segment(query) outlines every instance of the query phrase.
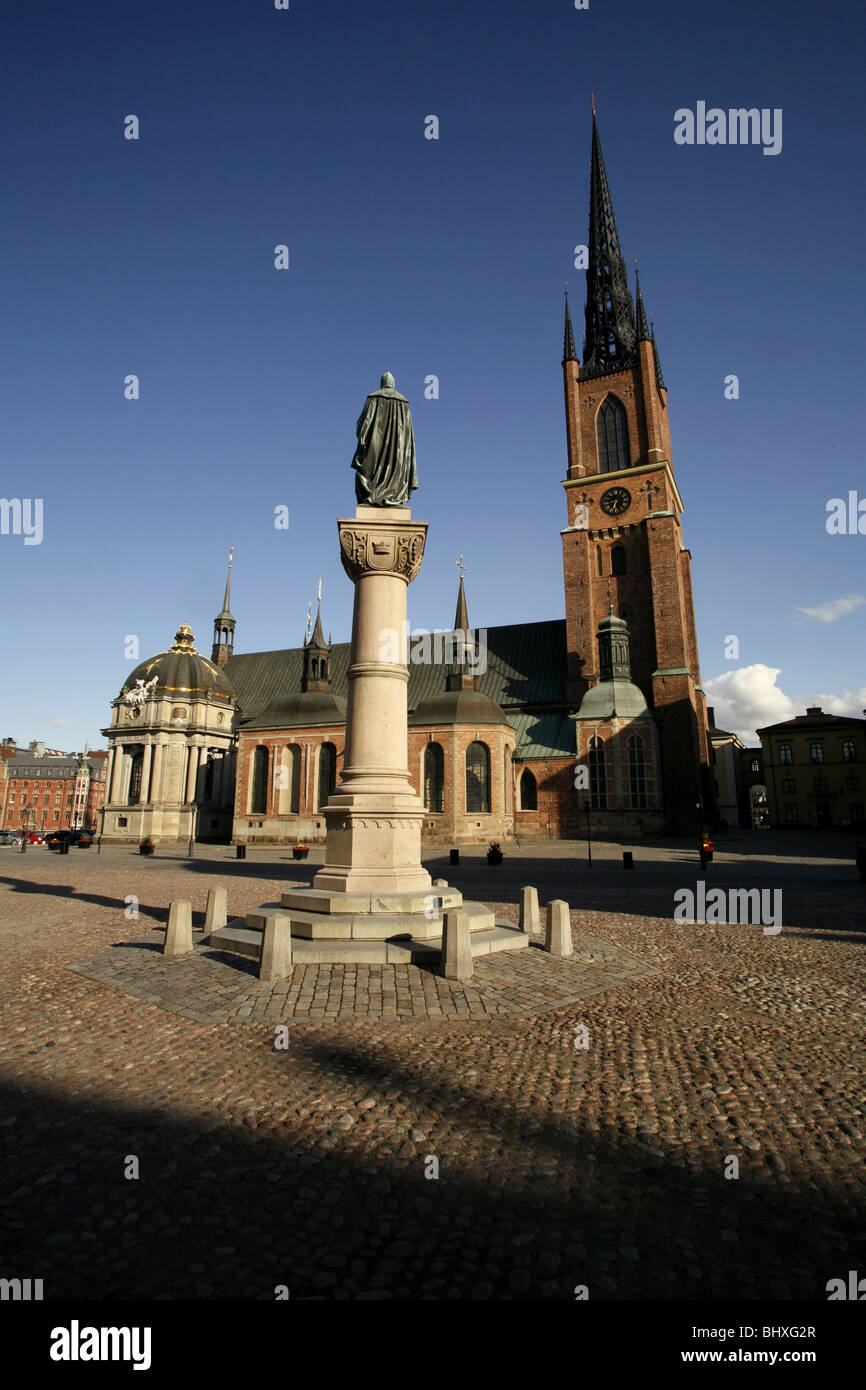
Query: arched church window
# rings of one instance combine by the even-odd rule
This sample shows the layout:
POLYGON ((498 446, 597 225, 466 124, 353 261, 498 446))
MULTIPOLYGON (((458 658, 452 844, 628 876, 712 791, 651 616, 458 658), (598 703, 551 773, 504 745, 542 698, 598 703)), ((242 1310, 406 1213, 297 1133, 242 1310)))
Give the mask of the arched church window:
POLYGON ((488 747, 477 740, 469 745, 466 751, 466 813, 490 813, 490 756, 488 747))
POLYGON ((536 778, 529 768, 525 768, 521 775, 520 782, 520 799, 521 809, 525 811, 537 811, 538 806, 536 778))
POLYGON ((337 755, 336 748, 330 741, 321 745, 319 755, 319 773, 318 806, 321 810, 335 789, 336 785, 336 773, 337 755))
POLYGON ((613 547, 611 554, 611 574, 614 576, 626 574, 626 557, 625 548, 619 544, 613 547))
POLYGON ((324 658, 321 660, 320 671, 320 675, 322 679, 327 678, 328 673, 327 666, 327 662, 324 658))
POLYGON ((252 814, 264 814, 267 809, 267 794, 269 755, 267 747, 258 746, 255 750, 253 758, 252 794, 251 795, 250 810, 252 814))
POLYGON ((600 546, 596 546, 597 571, 599 576, 602 576, 603 572, 603 567, 602 552, 600 546))
POLYGON ((629 454, 627 420, 625 408, 616 396, 608 395, 602 404, 597 417, 597 425, 599 468, 602 473, 629 467, 630 461, 629 454))
POLYGON ((311 674, 313 679, 318 679, 318 673, 319 663, 317 658, 312 658, 311 665, 311 674))
POLYGON ((431 742, 426 745, 424 756, 423 784, 424 788, 424 806, 426 811, 434 813, 442 813, 444 806, 444 753, 440 744, 431 742))
POLYGON ((589 772, 590 792, 590 804, 593 809, 607 809, 607 799, 606 757, 603 741, 597 735, 590 739, 587 759, 589 772))
POLYGON ((298 814, 300 810, 301 759, 302 755, 300 745, 290 745, 287 750, 289 765, 288 769, 289 777, 289 813, 298 814))
POLYGON ((628 741, 628 756, 630 799, 632 809, 646 809, 647 801, 645 755, 643 739, 638 735, 632 735, 628 741))

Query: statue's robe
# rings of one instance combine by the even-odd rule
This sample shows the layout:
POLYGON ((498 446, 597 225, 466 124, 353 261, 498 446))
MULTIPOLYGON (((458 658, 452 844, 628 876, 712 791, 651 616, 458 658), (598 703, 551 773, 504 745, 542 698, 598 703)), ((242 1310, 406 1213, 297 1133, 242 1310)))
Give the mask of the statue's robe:
POLYGON ((407 398, 394 389, 384 387, 369 395, 357 424, 358 445, 351 465, 356 471, 356 498, 359 503, 376 506, 407 506, 410 495, 418 486, 413 423, 407 398))

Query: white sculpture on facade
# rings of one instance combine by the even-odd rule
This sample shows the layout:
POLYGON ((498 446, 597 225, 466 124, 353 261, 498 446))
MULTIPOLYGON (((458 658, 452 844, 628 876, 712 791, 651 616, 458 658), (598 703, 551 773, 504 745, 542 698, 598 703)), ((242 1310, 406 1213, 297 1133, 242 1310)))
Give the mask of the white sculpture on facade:
POLYGON ((147 683, 140 679, 136 679, 136 685, 125 694, 124 701, 129 705, 140 709, 149 697, 151 690, 157 683, 158 677, 155 676, 147 683))

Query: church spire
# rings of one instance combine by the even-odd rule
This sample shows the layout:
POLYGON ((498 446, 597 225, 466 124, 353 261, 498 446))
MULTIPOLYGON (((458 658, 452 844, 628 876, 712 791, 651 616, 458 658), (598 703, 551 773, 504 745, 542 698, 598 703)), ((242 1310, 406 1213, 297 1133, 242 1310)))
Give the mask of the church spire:
POLYGON ((633 360, 636 343, 635 312, 627 281, 627 272, 621 252, 593 103, 593 114, 589 236, 589 258, 587 272, 586 336, 582 377, 597 375, 626 365, 633 360))
POLYGON ((636 315, 637 341, 649 341, 651 337, 650 330, 638 276, 636 263, 636 315))
POLYGON ((456 562, 460 572, 454 631, 452 658, 448 665, 446 677, 446 691, 456 691, 476 688, 476 676, 467 672, 467 649, 474 649, 473 639, 469 625, 468 610, 464 581, 465 567, 462 554, 456 562))
POLYGON ((233 645, 236 622, 230 610, 230 595, 231 575, 234 547, 230 546, 227 575, 222 611, 215 617, 212 653, 211 660, 220 667, 225 666, 233 653, 233 645))
POLYGON ((563 356, 563 364, 566 362, 574 362, 578 361, 569 307, 567 287, 565 293, 565 322, 563 356))
POLYGON ((315 624, 312 633, 305 642, 303 654, 303 662, 302 691, 328 691, 330 678, 331 644, 325 640, 321 619, 322 582, 319 578, 317 594, 317 611, 315 624))

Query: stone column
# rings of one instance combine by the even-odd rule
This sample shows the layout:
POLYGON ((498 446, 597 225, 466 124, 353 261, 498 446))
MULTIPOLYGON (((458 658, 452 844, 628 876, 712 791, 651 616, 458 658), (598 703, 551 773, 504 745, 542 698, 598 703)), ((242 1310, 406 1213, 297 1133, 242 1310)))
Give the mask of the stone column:
POLYGON ((187 774, 185 802, 191 802, 195 801, 196 786, 199 763, 200 748, 196 745, 191 745, 189 749, 189 757, 187 774))
POLYGON ((152 764, 150 798, 151 804, 156 804, 160 801, 161 793, 160 783, 162 774, 164 751, 164 744, 157 742, 154 746, 154 750, 152 764))
POLYGON ((112 769, 112 781, 109 799, 112 804, 117 804, 119 800, 122 775, 124 753, 122 744, 115 743, 114 754, 114 761, 112 769))
POLYGON ((407 720, 407 588, 420 570, 428 524, 412 521, 410 508, 383 508, 360 505, 353 520, 338 520, 342 564, 355 585, 344 764, 341 780, 324 811, 327 827, 325 867, 315 876, 314 889, 350 893, 408 893, 426 890, 432 880, 419 861, 423 807, 409 780, 407 720))
POLYGON ((150 792, 149 783, 153 752, 153 743, 149 741, 144 745, 142 768, 140 802, 147 805, 150 801, 149 790, 150 792))

